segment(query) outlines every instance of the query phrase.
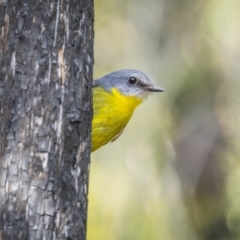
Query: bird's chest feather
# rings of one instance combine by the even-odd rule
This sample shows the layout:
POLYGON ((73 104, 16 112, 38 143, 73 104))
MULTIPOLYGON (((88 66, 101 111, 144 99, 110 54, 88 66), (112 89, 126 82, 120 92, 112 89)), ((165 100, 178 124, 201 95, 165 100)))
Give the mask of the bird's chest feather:
POLYGON ((141 99, 134 96, 125 96, 115 89, 112 90, 112 93, 109 93, 98 87, 93 89, 93 113, 94 113, 92 125, 92 142, 93 148, 97 148, 105 144, 111 140, 119 134, 124 128, 130 119, 134 110, 142 101, 141 99))

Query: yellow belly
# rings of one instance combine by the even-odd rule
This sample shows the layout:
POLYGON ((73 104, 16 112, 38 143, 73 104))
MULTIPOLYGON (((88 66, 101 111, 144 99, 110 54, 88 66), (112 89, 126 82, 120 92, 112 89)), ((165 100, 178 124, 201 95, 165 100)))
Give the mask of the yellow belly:
POLYGON ((121 94, 117 89, 113 89, 111 93, 105 91, 99 87, 93 87, 93 110, 92 133, 92 152, 106 144, 117 136, 124 128, 130 119, 134 110, 142 101, 142 99, 132 96, 125 96, 121 94))

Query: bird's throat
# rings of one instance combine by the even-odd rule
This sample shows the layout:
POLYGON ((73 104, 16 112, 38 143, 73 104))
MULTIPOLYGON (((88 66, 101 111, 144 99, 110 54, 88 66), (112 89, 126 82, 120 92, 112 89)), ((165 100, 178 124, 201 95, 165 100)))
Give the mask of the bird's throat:
POLYGON ((93 151, 112 140, 115 137, 123 130, 130 119, 134 110, 143 100, 143 99, 133 96, 126 96, 122 94, 116 89, 112 89, 111 93, 107 92, 99 87, 93 88, 93 112, 94 114, 92 124, 92 151, 93 151))
POLYGON ((114 99, 113 103, 115 102, 118 106, 118 108, 120 108, 124 111, 132 111, 144 100, 140 98, 135 96, 128 96, 124 95, 117 90, 118 89, 114 89, 116 88, 112 89, 112 95, 114 99))

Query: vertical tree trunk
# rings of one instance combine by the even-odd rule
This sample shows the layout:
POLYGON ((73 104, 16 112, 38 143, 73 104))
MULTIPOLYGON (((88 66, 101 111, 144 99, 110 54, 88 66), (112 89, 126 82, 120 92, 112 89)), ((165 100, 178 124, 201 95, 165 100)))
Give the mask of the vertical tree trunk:
POLYGON ((14 1, 0 0, 0 239, 12 240, 21 239, 86 239, 86 228, 88 177, 90 152, 90 140, 92 112, 91 107, 91 90, 93 55, 93 0, 44 0, 40 1, 30 0, 14 1))

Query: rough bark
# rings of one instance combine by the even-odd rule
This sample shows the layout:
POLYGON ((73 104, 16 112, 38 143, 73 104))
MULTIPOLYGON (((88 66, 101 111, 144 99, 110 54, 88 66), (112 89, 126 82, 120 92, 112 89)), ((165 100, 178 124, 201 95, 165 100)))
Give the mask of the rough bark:
POLYGON ((93 55, 93 0, 56 0, 40 1, 30 0, 14 1, 0 0, 0 239, 48 239, 86 239, 86 229, 88 178, 90 151, 90 140, 92 111, 91 106, 91 90, 93 55))

